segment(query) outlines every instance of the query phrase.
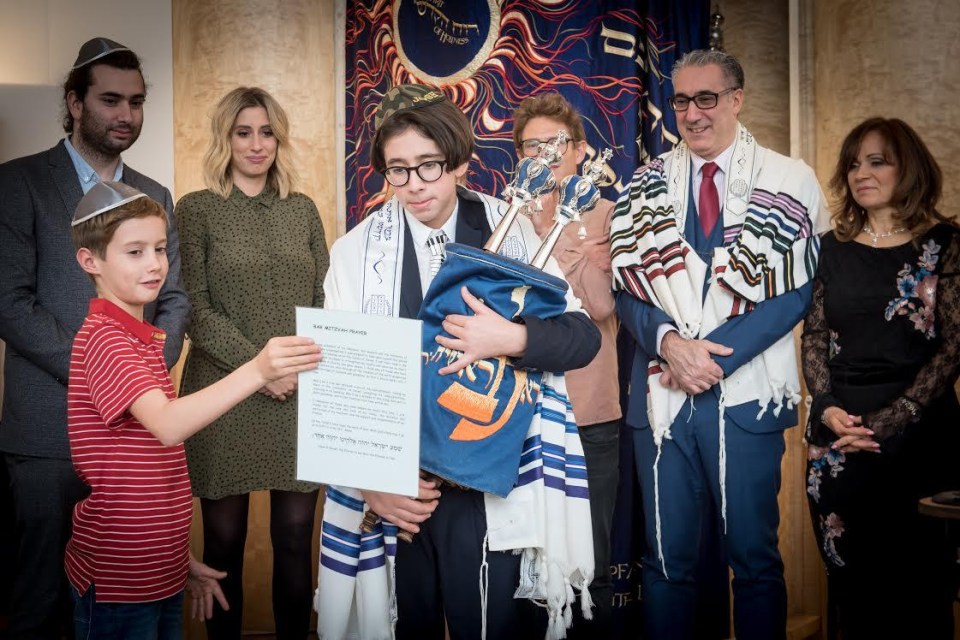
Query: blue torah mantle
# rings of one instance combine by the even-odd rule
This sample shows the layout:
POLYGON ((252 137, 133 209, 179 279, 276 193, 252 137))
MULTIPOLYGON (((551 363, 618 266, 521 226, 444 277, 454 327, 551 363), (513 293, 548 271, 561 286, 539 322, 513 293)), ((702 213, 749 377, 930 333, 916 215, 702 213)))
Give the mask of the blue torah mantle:
POLYGON ((449 314, 474 315, 461 296, 461 285, 500 315, 518 321, 522 315, 549 318, 565 313, 567 284, 564 280, 507 257, 465 245, 451 243, 446 246, 446 258, 427 292, 418 317, 423 321, 422 342, 423 363, 421 405, 421 468, 456 484, 505 497, 516 484, 523 444, 537 408, 542 372, 528 369, 516 369, 509 357, 492 358, 474 363, 458 373, 442 376, 437 372, 461 354, 442 348, 434 338, 443 332, 442 321, 449 314))

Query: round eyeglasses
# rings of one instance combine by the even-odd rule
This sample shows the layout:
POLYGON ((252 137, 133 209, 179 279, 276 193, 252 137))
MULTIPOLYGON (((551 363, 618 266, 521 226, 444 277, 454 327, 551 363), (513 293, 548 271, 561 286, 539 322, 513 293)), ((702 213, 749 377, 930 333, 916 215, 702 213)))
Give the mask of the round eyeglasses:
MULTIPOLYGON (((542 147, 547 144, 552 144, 556 146, 557 138, 555 137, 548 140, 542 140, 534 138, 527 139, 520 142, 520 149, 523 156, 531 158, 537 157, 542 147)), ((570 139, 568 138, 561 147, 558 147, 558 151, 561 155, 565 154, 569 147, 570 139)))
POLYGON ((383 174, 388 183, 394 187, 401 187, 406 185, 409 181, 411 172, 415 172, 422 181, 426 183, 431 183, 437 181, 442 176, 447 160, 428 160, 414 167, 395 166, 386 168, 383 172, 383 174))
POLYGON ((675 111, 682 112, 687 110, 692 101, 698 109, 707 110, 715 108, 718 103, 719 97, 737 89, 740 87, 731 87, 718 93, 706 91, 701 92, 692 97, 682 94, 678 94, 668 99, 671 108, 675 111))

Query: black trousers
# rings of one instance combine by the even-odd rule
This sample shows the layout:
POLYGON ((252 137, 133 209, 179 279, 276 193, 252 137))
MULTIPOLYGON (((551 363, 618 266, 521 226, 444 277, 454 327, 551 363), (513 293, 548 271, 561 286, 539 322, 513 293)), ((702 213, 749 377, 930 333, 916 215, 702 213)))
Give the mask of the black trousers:
POLYGON ((73 506, 89 493, 89 489, 76 475, 71 461, 4 454, 14 509, 13 528, 14 554, 7 640, 38 640, 59 638, 61 621, 71 628, 72 610, 64 567, 64 550, 71 533, 73 506))
POLYGON ((619 462, 620 420, 579 427, 578 431, 586 460, 589 489, 595 565, 594 578, 589 589, 594 604, 592 621, 584 620, 579 606, 573 607, 574 621, 568 635, 569 640, 598 640, 612 636, 612 623, 613 585, 610 563, 612 523, 620 477, 619 462))
MULTIPOLYGON (((396 569, 398 611, 397 640, 444 640, 445 620, 452 640, 475 640, 481 637, 482 604, 480 588, 482 564, 484 560, 483 542, 487 526, 482 492, 444 487, 438 506, 411 543, 398 542, 396 569)), ((487 565, 486 638, 526 640, 545 636, 546 618, 529 600, 512 598, 518 584, 520 556, 512 553, 487 551, 485 557, 487 565)))

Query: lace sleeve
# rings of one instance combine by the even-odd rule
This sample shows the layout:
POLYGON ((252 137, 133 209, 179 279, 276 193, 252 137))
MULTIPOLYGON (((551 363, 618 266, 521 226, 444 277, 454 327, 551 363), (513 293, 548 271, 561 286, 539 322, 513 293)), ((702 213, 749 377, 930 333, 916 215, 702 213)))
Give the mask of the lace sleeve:
POLYGON ((829 334, 824 311, 824 287, 823 282, 819 277, 814 280, 811 305, 803 325, 801 348, 803 373, 808 390, 812 397, 805 437, 809 443, 824 446, 835 438, 834 434, 821 422, 821 417, 827 407, 839 405, 831 395, 830 374, 828 366, 829 352, 829 334))
POLYGON ((941 339, 940 347, 931 359, 921 370, 902 396, 898 398, 888 407, 863 415, 863 424, 874 430, 877 439, 886 439, 901 432, 911 423, 919 420, 925 407, 947 390, 952 388, 960 371, 960 234, 955 234, 943 256, 937 287, 935 316, 941 339))

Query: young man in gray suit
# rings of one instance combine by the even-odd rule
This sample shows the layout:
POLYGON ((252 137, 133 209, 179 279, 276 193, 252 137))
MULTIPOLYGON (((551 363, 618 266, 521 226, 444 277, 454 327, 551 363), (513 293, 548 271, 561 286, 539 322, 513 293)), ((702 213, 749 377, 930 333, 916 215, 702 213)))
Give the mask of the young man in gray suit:
POLYGON ((63 562, 73 506, 88 490, 74 473, 67 437, 66 402, 69 361, 73 338, 96 291, 76 260, 70 234, 70 220, 81 197, 99 180, 123 181, 162 203, 169 217, 168 244, 169 275, 154 305, 146 306, 144 319, 167 332, 164 354, 168 367, 177 362, 190 309, 186 293, 181 289, 178 244, 170 192, 160 184, 124 165, 120 155, 136 141, 141 130, 146 92, 139 59, 133 51, 104 37, 85 42, 64 85, 66 138, 49 150, 0 165, 0 339, 5 340, 3 413, 0 419, 0 448, 8 473, 14 508, 14 561, 8 639, 56 638, 66 587, 63 562))

